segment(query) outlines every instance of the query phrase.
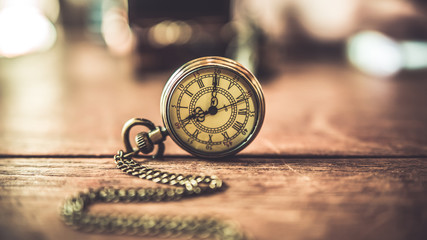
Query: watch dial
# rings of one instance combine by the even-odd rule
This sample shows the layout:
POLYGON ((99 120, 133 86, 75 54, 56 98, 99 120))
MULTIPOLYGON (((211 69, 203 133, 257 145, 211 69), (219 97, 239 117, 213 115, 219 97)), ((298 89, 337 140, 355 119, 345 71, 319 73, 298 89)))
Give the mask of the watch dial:
POLYGON ((191 151, 195 151, 202 155, 213 154, 232 151, 244 143, 253 132, 258 118, 257 102, 254 91, 243 76, 225 68, 217 67, 212 66, 192 72, 179 82, 172 92, 168 106, 170 126, 176 138, 183 146, 191 151))

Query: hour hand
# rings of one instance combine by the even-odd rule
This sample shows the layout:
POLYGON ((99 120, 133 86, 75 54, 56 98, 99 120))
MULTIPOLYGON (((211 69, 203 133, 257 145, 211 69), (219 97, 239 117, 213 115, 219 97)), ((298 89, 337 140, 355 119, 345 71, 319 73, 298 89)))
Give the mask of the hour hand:
POLYGON ((213 83, 213 87, 211 101, 211 107, 216 107, 218 103, 217 94, 218 77, 216 73, 214 74, 213 83))
POLYGON ((214 92, 216 92, 218 84, 219 84, 218 80, 218 76, 217 73, 215 73, 213 79, 213 87, 212 96, 214 92))
POLYGON ((183 121, 194 119, 199 122, 203 122, 205 119, 205 114, 206 116, 209 112, 209 110, 207 111, 203 111, 200 107, 196 107, 193 111, 193 113, 186 117, 183 121))

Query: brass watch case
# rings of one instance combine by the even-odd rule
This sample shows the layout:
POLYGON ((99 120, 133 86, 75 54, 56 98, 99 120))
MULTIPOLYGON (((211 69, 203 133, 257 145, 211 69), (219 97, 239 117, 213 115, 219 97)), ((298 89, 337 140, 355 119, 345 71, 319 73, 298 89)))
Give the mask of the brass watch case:
POLYGON ((218 158, 230 156, 235 154, 242 150, 252 142, 259 132, 263 123, 265 114, 265 101, 261 86, 256 78, 249 70, 239 63, 227 58, 214 56, 210 56, 192 60, 183 65, 174 72, 168 80, 163 90, 161 97, 161 113, 163 122, 169 136, 182 148, 193 155, 205 158, 218 158), (183 142, 184 140, 179 138, 172 126, 173 123, 170 120, 170 102, 172 94, 177 88, 180 83, 189 75, 199 70, 213 67, 218 68, 226 69, 240 76, 242 80, 246 81, 249 86, 253 90, 258 110, 256 123, 252 131, 247 135, 246 140, 240 144, 233 147, 226 151, 207 153, 198 151, 183 142))

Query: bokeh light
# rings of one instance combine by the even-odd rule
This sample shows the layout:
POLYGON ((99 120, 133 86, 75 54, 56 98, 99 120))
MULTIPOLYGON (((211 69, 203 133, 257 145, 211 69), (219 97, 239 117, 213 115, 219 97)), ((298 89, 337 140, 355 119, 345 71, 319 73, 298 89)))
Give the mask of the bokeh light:
POLYGON ((347 47, 347 58, 354 66, 363 72, 374 76, 385 77, 391 76, 397 73, 403 67, 403 58, 401 49, 399 43, 388 37, 376 31, 364 31, 355 35, 348 40, 347 47))
POLYGON ((401 46, 404 58, 404 68, 410 70, 416 70, 420 69, 427 68, 427 42, 417 41, 405 41, 401 43, 401 46))
POLYGON ((30 53, 47 50, 53 46, 57 37, 56 29, 52 23, 38 8, 31 4, 26 5, 24 4, 10 4, 10 6, 6 5, 4 8, 0 9, 0 56, 5 57, 14 57, 30 53))
POLYGON ((344 1, 340 0, 299 0, 294 2, 298 14, 303 27, 308 33, 308 34, 317 39, 324 41, 335 41, 343 39, 351 33, 357 24, 357 19, 358 9, 360 2, 357 0, 348 0, 344 1))
POLYGON ((135 43, 135 38, 129 26, 127 13, 126 9, 115 6, 110 8, 103 13, 101 30, 105 42, 111 52, 118 55, 125 55, 130 53, 134 49, 135 43))
POLYGON ((181 45, 187 43, 191 38, 193 30, 190 25, 183 21, 170 21, 166 20, 159 23, 150 28, 148 38, 150 43, 154 46, 162 47, 170 45, 181 45))

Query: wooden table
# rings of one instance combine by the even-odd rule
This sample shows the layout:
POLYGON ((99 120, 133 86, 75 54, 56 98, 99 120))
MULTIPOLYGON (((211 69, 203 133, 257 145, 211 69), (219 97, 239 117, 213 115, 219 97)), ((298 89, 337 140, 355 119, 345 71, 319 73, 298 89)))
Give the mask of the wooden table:
MULTIPOLYGON (((402 74, 392 79, 378 79, 360 74, 344 64, 330 63, 310 64, 282 64, 274 77, 261 80, 265 94, 267 111, 264 126, 256 140, 240 154, 229 161, 204 160, 190 156, 175 145, 169 138, 166 142, 166 156, 164 160, 149 161, 147 165, 167 171, 194 174, 213 174, 223 179, 230 188, 219 194, 177 202, 164 203, 95 205, 91 211, 185 215, 209 215, 237 222, 247 234, 257 239, 424 239, 427 235, 427 99, 425 74, 402 74)), ((61 42, 50 52, 13 59, 0 59, 0 239, 137 239, 133 237, 82 233, 64 226, 59 217, 59 209, 65 198, 84 189, 104 186, 125 187, 155 187, 154 183, 126 175, 115 168, 112 156, 118 149, 123 148, 120 133, 122 124, 131 117, 145 117, 161 125, 159 106, 161 90, 172 71, 139 75, 134 74, 132 58, 114 58, 103 48, 84 41, 61 42)))

